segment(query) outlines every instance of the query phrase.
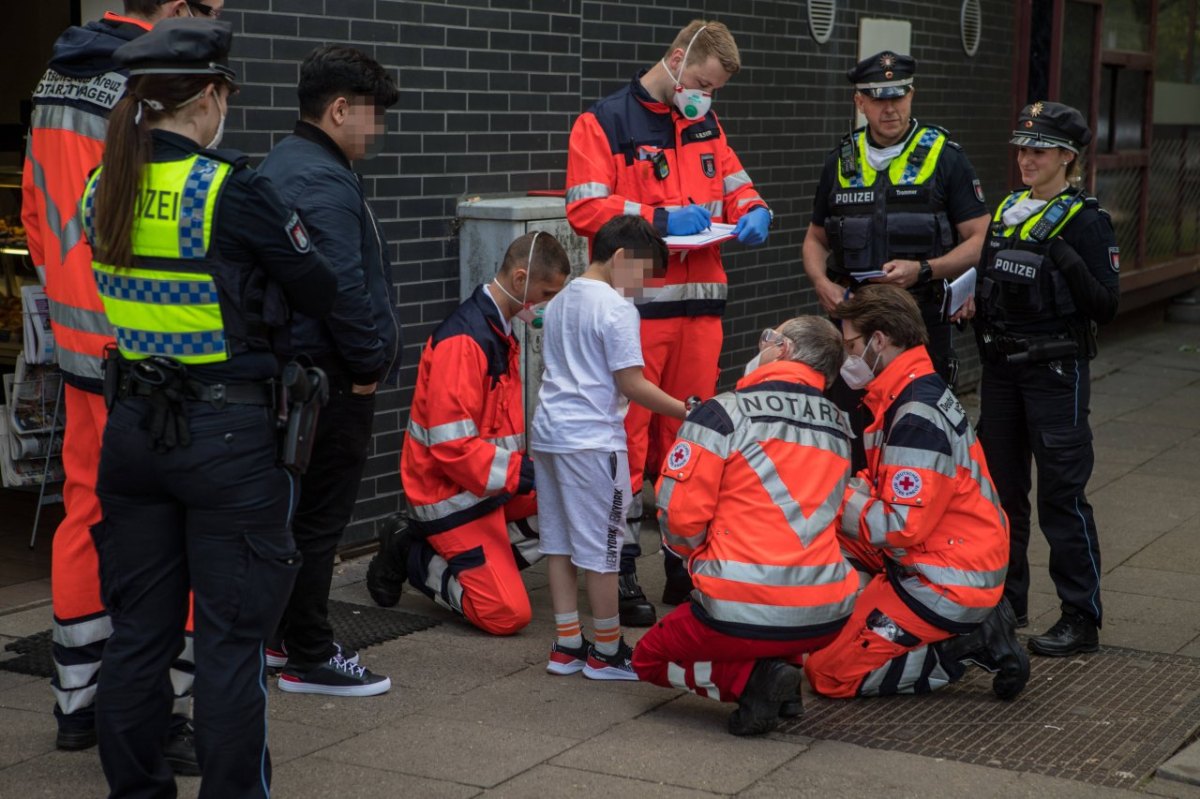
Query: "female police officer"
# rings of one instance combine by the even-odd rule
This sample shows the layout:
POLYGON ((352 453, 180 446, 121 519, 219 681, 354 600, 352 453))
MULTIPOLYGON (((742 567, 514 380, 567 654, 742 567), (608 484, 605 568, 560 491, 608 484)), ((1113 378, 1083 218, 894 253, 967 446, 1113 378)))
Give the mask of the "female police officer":
POLYGON ((104 516, 92 531, 99 552, 102 592, 115 628, 104 653, 96 710, 101 759, 113 797, 175 796, 173 777, 161 755, 172 708, 168 666, 175 655, 192 588, 195 602, 195 728, 203 797, 259 797, 267 795, 271 770, 266 749, 263 640, 278 620, 299 563, 289 526, 296 493, 290 473, 279 464, 271 382, 278 366, 268 344, 269 326, 286 322, 287 304, 311 316, 328 313, 336 286, 327 262, 313 251, 300 220, 237 152, 214 150, 222 134, 234 73, 225 64, 233 33, 227 22, 169 20, 114 53, 130 76, 127 95, 112 111, 103 162, 89 181, 82 204, 85 229, 94 248, 94 275, 119 347, 106 364, 106 394, 112 406, 103 441, 97 490, 104 516))
POLYGON ((1061 602, 1061 617, 1047 632, 1029 640, 1031 652, 1058 657, 1096 650, 1101 619, 1099 544, 1093 514, 1084 492, 1093 467, 1092 434, 1088 422, 1090 386, 1089 361, 1095 354, 1095 325, 1113 320, 1118 304, 1118 248, 1109 218, 1096 201, 1069 183, 1079 171, 1079 152, 1093 137, 1082 115, 1073 108, 1053 102, 1036 102, 1023 109, 1012 139, 1025 189, 1007 196, 996 211, 979 267, 975 323, 983 364, 979 433, 997 490, 1011 525, 1011 553, 1005 591, 1020 621, 1027 621, 1029 577, 1027 550, 1030 531, 1030 458, 1037 462, 1039 523, 1050 544, 1050 572, 1061 602))

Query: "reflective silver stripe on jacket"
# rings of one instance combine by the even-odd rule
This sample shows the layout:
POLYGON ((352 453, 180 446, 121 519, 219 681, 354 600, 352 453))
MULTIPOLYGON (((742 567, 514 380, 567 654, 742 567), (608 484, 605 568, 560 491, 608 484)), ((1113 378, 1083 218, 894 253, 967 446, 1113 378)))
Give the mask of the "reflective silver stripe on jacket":
POLYGON ((56 351, 56 358, 60 367, 64 372, 81 377, 101 380, 103 375, 103 359, 99 357, 74 351, 59 344, 56 351))
POLYGON ((952 479, 958 475, 955 460, 952 456, 938 451, 908 447, 889 445, 883 449, 881 464, 918 468, 936 472, 952 479))
POLYGON ((494 453, 493 460, 489 470, 489 474, 485 489, 485 494, 490 496, 500 492, 506 485, 508 469, 513 453, 505 449, 497 447, 494 453))
POLYGON ((467 419, 450 422, 426 428, 410 418, 407 431, 412 438, 427 448, 432 446, 478 435, 478 430, 473 420, 467 419))
POLYGON ((701 592, 697 592, 692 596, 712 618, 725 622, 770 627, 811 627, 825 624, 848 617, 852 611, 855 599, 853 595, 832 603, 810 606, 781 606, 716 599, 701 592))
POLYGON ((483 440, 493 445, 510 451, 521 452, 525 451, 526 447, 526 438, 524 433, 519 434, 489 438, 484 438, 483 440))
MULTIPOLYGON (((749 442, 738 450, 756 474, 773 502, 783 513, 790 527, 800 540, 801 544, 807 548, 817 536, 835 521, 845 489, 845 479, 841 479, 829 493, 824 501, 810 516, 806 516, 800 504, 796 502, 787 486, 779 475, 776 466, 757 442, 749 442)), ((822 439, 833 437, 819 435, 810 430, 792 428, 802 445, 817 448, 831 448, 822 439)), ((843 457, 848 458, 848 446, 847 451, 843 457)), ((845 448, 845 441, 840 442, 845 448)))
POLYGON ((485 498, 468 491, 464 491, 438 502, 422 505, 409 504, 410 514, 419 521, 429 523, 446 517, 458 512, 466 510, 483 501, 485 498))
POLYGON ((642 216, 642 204, 628 200, 624 202, 623 215, 632 216, 642 216))
POLYGON ((59 239, 60 263, 65 262, 70 252, 83 238, 83 228, 77 208, 70 208, 70 214, 64 223, 62 214, 56 203, 47 191, 47 181, 44 168, 37 159, 30 156, 28 161, 31 166, 33 184, 42 194, 45 200, 45 226, 59 239))
POLYGON ((707 527, 690 537, 679 536, 671 530, 669 508, 670 502, 676 483, 671 479, 664 479, 657 500, 659 508, 658 514, 661 534, 663 539, 668 545, 684 547, 694 550, 702 544, 706 538, 708 532, 707 527))
POLYGON ((768 565, 716 559, 711 560, 698 558, 689 565, 693 575, 734 581, 748 584, 786 587, 837 584, 844 580, 851 570, 846 561, 840 557, 836 563, 811 566, 788 566, 768 565))
POLYGON ((83 332, 114 338, 114 329, 104 312, 91 310, 69 305, 50 299, 49 304, 50 318, 55 324, 83 332))
POLYGON ((602 183, 594 182, 590 183, 579 184, 568 188, 565 194, 565 200, 568 205, 582 200, 589 199, 605 198, 611 195, 611 188, 607 185, 602 183))
POLYGON ((727 296, 727 283, 698 283, 673 284, 657 288, 647 288, 643 290, 647 298, 638 303, 653 302, 675 302, 695 300, 724 300, 727 296))
POLYGON ((31 127, 34 131, 47 129, 63 130, 98 141, 103 142, 106 136, 108 122, 107 117, 77 107, 54 104, 37 104, 31 119, 31 127))
POLYGON ((723 180, 723 191, 725 195, 729 195, 742 187, 752 183, 751 179, 745 169, 737 172, 726 175, 723 180))

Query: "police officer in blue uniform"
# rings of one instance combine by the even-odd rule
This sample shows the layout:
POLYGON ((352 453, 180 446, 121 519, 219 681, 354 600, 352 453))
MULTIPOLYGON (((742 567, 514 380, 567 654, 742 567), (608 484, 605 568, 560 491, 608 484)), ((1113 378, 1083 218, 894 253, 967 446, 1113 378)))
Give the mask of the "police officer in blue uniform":
POLYGON ((328 312, 337 289, 329 264, 313 250, 300 220, 237 151, 217 150, 236 76, 226 63, 233 32, 228 22, 171 19, 115 51, 115 59, 131 75, 127 95, 112 111, 103 162, 88 183, 81 209, 94 254, 93 270, 118 344, 104 368, 110 414, 103 441, 97 489, 104 517, 92 530, 100 560, 102 594, 112 617, 113 633, 104 652, 96 706, 101 760, 113 797, 174 797, 174 779, 161 753, 172 712, 168 671, 188 609, 188 589, 194 590, 196 747, 202 774, 200 797, 266 797, 270 786, 270 762, 266 746, 264 640, 279 619, 299 562, 289 525, 296 498, 296 481, 280 461, 275 406, 277 363, 269 345, 270 328, 286 323, 289 307, 318 318, 328 312))
MULTIPOLYGON (((909 290, 917 301, 929 336, 928 350, 936 370, 952 386, 958 370, 952 347, 952 326, 942 317, 942 286, 976 264, 987 233, 987 210, 980 183, 967 156, 944 128, 920 122, 912 116, 916 62, 910 55, 884 51, 861 60, 846 75, 855 88, 854 103, 868 124, 844 136, 826 158, 814 199, 812 216, 803 247, 803 265, 823 309, 829 314, 852 290, 865 283, 888 283, 909 290)), ((861 391, 849 387, 839 377, 827 391, 830 398, 847 414, 858 436, 851 447, 854 471, 866 466, 861 434, 866 424, 861 391)))
POLYGON ((1050 546, 1050 570, 1061 604, 1061 617, 1048 631, 1029 640, 1035 654, 1059 656, 1096 651, 1102 618, 1099 545, 1095 520, 1084 492, 1093 468, 1092 433, 1089 424, 1090 360, 1096 353, 1096 325, 1111 321, 1116 315, 1119 295, 1119 250, 1109 217, 1096 200, 1071 183, 1079 171, 1080 153, 1093 137, 1081 113, 1057 102, 1036 102, 1024 107, 1012 137, 1025 189, 1009 194, 996 210, 978 270, 975 327, 983 361, 979 433, 989 467, 1011 526, 1011 558, 1004 592, 1022 624, 1028 615, 1031 458, 1037 463, 1038 520, 1050 546))

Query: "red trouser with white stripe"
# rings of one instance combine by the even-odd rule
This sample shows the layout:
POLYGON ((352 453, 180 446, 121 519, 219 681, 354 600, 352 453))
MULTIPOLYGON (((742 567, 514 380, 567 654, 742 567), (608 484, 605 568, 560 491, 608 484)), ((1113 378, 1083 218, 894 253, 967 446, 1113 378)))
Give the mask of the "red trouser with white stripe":
POLYGON ((829 644, 836 637, 835 633, 815 638, 784 640, 749 639, 721 633, 701 622, 694 614, 690 603, 684 603, 666 616, 646 633, 633 650, 632 664, 640 680, 662 686, 682 689, 718 701, 735 702, 741 694, 757 661, 764 658, 779 658, 799 665, 803 655, 829 644))
POLYGON ((869 546, 842 538, 843 551, 851 561, 874 575, 857 598, 852 616, 834 642, 808 659, 804 667, 812 689, 823 696, 842 698, 928 692, 945 686, 962 676, 964 668, 956 662, 944 662, 933 644, 955 636, 918 616, 896 592, 883 569, 882 552, 869 546))
MULTIPOLYGON (((723 339, 722 319, 716 315, 642 320, 640 330, 645 378, 671 396, 683 400, 695 394, 706 400, 714 396, 719 375, 719 360, 723 339)), ((625 419, 632 492, 635 498, 641 490, 647 465, 656 473, 674 441, 682 422, 676 419, 655 414, 635 403, 630 403, 625 419)))
MULTIPOLYGON (((53 657, 56 672, 52 682, 60 723, 73 724, 76 717, 80 726, 91 726, 96 684, 104 644, 112 634, 112 626, 101 599, 98 559, 90 528, 101 519, 101 506, 95 491, 102 439, 108 413, 101 395, 64 385, 64 398, 66 415, 62 455, 65 475, 63 498, 66 514, 52 540, 51 585, 53 616, 53 657)), ((172 668, 171 678, 176 698, 173 712, 187 715, 194 671, 191 636, 192 622, 190 610, 182 652, 172 668)))

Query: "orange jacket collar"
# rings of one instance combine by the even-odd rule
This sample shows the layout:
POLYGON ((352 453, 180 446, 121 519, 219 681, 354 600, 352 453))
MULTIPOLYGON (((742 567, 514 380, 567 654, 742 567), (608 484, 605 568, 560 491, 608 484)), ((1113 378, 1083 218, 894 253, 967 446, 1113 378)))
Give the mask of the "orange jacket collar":
POLYGON ((825 387, 825 379, 813 369, 805 364, 793 361, 772 361, 738 380, 735 388, 740 389, 767 382, 776 381, 799 382, 823 391, 825 387))
POLYGON ((153 26, 150 22, 144 20, 131 17, 122 16, 110 11, 106 11, 103 18, 110 21, 122 23, 132 24, 142 28, 147 31, 151 30, 153 26))
POLYGON ((935 371, 926 349, 922 344, 900 353, 869 385, 864 401, 880 419, 881 414, 908 384, 935 371))

